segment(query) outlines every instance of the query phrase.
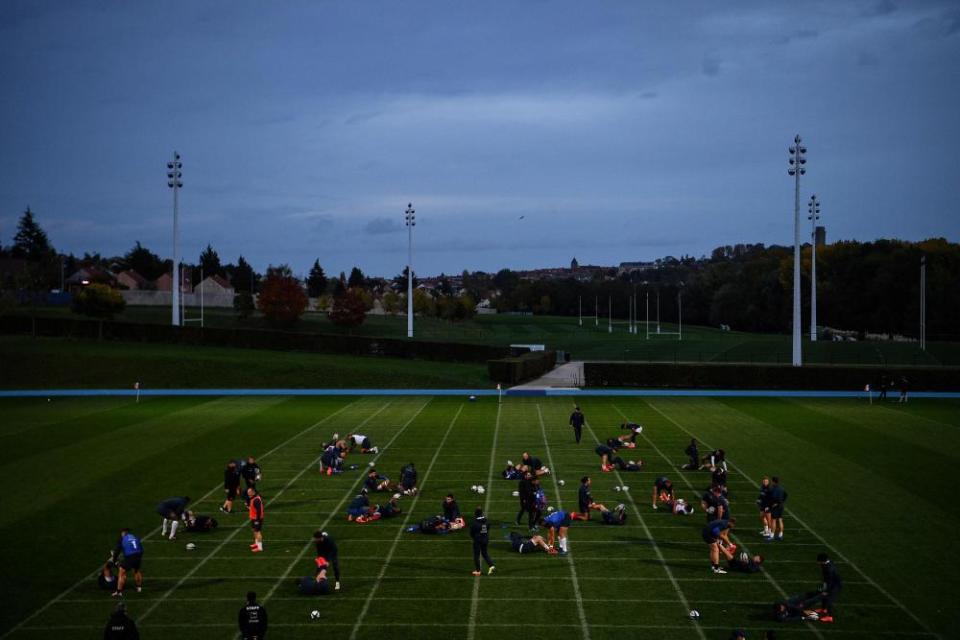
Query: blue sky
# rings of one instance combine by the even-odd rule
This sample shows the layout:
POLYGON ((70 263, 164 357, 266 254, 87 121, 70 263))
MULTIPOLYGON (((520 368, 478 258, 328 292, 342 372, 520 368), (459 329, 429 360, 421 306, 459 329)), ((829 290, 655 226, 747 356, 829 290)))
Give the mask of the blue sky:
POLYGON ((708 252, 717 245, 739 242, 792 243, 793 182, 786 174, 787 148, 798 131, 809 148, 809 170, 801 188, 803 207, 812 192, 819 196, 829 239, 960 237, 960 4, 951 0, 885 0, 802 2, 322 2, 69 2, 3 0, 0 13, 0 240, 9 245, 17 218, 29 203, 60 251, 123 253, 138 240, 161 255, 170 256, 172 216, 164 165, 175 148, 183 155, 182 246, 188 259, 209 242, 227 262, 243 253, 258 269, 285 261, 302 274, 317 257, 330 273, 358 265, 367 273, 389 276, 401 272, 407 256, 403 212, 409 201, 417 210, 415 269, 422 274, 563 265, 573 257, 595 265, 708 252))

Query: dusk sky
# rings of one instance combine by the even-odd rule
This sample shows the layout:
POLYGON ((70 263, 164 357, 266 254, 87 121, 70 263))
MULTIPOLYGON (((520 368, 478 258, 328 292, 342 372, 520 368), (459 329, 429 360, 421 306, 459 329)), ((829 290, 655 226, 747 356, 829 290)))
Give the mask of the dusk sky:
POLYGON ((316 257, 330 274, 358 265, 369 275, 399 274, 406 262, 405 206, 411 201, 417 211, 414 266, 419 274, 567 265, 575 255, 581 263, 604 264, 710 251, 714 246, 739 242, 793 243, 793 181, 787 174, 787 148, 798 131, 810 151, 801 196, 805 235, 807 199, 817 193, 829 239, 960 237, 960 4, 955 0, 827 0, 820 2, 369 2, 158 2, 2 0, 0 9, 0 243, 10 245, 17 219, 28 204, 61 252, 123 254, 138 240, 165 258, 172 254, 172 200, 164 168, 174 149, 183 154, 182 253, 189 262, 210 242, 226 263, 242 254, 258 269, 285 262, 304 275, 316 257))

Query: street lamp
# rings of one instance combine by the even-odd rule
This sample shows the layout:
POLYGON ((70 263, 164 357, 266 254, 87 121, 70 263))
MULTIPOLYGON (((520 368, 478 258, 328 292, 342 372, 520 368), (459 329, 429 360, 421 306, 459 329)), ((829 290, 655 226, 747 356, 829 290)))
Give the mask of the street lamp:
POLYGON ((167 169, 168 187, 173 190, 173 252, 171 289, 172 293, 172 325, 178 327, 181 323, 179 310, 180 300, 179 261, 178 230, 178 193, 183 184, 180 180, 182 176, 181 169, 180 155, 175 151, 173 155, 173 160, 167 163, 167 169))
POLYGON ((800 177, 805 174, 806 154, 807 148, 801 145, 801 138, 799 134, 795 136, 794 143, 789 149, 788 174, 795 178, 794 237, 794 273, 793 296, 793 333, 792 366, 801 366, 802 362, 801 321, 800 268, 800 177))
POLYGON ((817 222, 820 218, 820 202, 816 195, 811 195, 808 205, 808 217, 811 221, 812 232, 811 233, 811 250, 812 254, 811 267, 811 322, 810 337, 812 342, 817 340, 817 285, 816 272, 817 222))
POLYGON ((408 207, 405 212, 405 224, 408 229, 408 262, 407 266, 408 276, 407 299, 407 337, 412 339, 414 335, 413 322, 413 297, 412 274, 412 230, 415 225, 415 211, 412 206, 412 203, 408 203, 408 207))

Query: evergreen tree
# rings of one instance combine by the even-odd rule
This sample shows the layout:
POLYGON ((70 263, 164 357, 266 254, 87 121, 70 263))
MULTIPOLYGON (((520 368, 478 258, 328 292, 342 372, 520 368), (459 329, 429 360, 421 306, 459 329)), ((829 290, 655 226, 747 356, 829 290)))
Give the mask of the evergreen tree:
POLYGON ((257 279, 255 272, 251 266, 242 255, 240 255, 236 266, 233 270, 231 284, 236 292, 248 292, 252 293, 255 288, 255 283, 257 279))
POLYGON ((308 294, 311 297, 320 297, 326 290, 328 280, 322 267, 316 259, 311 269, 307 280, 308 294))
POLYGON ((47 235, 35 220, 33 212, 28 207, 19 220, 12 250, 12 256, 25 259, 34 262, 38 262, 49 257, 52 251, 47 235))
POLYGON ((124 260, 129 268, 135 271, 149 280, 154 280, 166 272, 166 267, 163 260, 156 254, 144 247, 137 241, 133 248, 124 255, 124 260))
POLYGON ((352 289, 355 288, 364 288, 366 278, 361 270, 357 267, 353 267, 347 282, 347 287, 352 289))
POLYGON ((217 253, 209 243, 206 248, 200 253, 200 264, 204 278, 215 275, 225 276, 225 272, 217 253))

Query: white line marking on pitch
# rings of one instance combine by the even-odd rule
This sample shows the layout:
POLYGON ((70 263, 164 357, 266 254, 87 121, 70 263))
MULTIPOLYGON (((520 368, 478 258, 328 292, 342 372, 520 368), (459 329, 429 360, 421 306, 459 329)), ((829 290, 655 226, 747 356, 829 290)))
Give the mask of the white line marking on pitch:
MULTIPOLYGON (((572 580, 572 584, 575 598, 577 605, 578 615, 580 619, 582 637, 589 640, 590 636, 583 605, 583 601, 573 558, 572 551, 568 549, 567 558, 572 580)), ((536 407, 539 423, 541 427, 542 434, 548 461, 551 470, 555 469, 554 463, 539 402, 536 407)), ((552 479, 554 487, 558 509, 562 509, 559 484, 555 473, 551 472, 550 475, 552 479)))
MULTIPOLYGON (((413 500, 401 526, 398 531, 378 574, 353 627, 350 634, 350 640, 354 640, 367 614, 389 565, 408 524, 422 492, 418 491, 413 500)), ((424 475, 423 482, 425 484, 444 445, 457 420, 461 414, 464 405, 460 404, 432 458, 424 475)))
MULTIPOLYGON (((491 493, 489 489, 492 485, 494 467, 501 417, 502 403, 498 403, 493 440, 493 444, 491 450, 488 476, 486 488, 487 488, 486 498, 484 506, 484 513, 488 512, 491 493)), ((471 606, 468 621, 468 627, 467 640, 474 640, 476 632, 477 621, 476 621, 479 599, 480 580, 473 576, 474 580, 471 598, 471 606)))
MULTIPOLYGON (((43 613, 62 599, 87 582, 93 579, 100 572, 100 568, 85 576, 49 601, 20 622, 5 633, 0 639, 6 638, 24 627, 32 620, 43 613)), ((266 458, 288 443, 316 426, 315 424, 293 436, 261 456, 260 459, 266 458)), ((328 416, 324 420, 331 418, 362 400, 362 398, 345 405, 328 416)), ((217 491, 222 490, 222 483, 219 484, 202 496, 197 502, 202 502, 217 491)), ((146 534, 142 539, 146 540, 151 538, 161 530, 159 526, 146 534)))
MULTIPOLYGON (((866 582, 872 586, 910 616, 925 632, 939 638, 939 635, 931 631, 927 625, 911 610, 889 592, 877 583, 854 563, 850 560, 802 520, 790 508, 785 507, 785 511, 799 524, 803 527, 826 547, 838 558, 851 567, 864 578, 866 582)), ((668 421, 692 438, 696 436, 647 400, 646 404, 668 421)), ((728 464, 745 478, 749 479, 753 486, 759 490, 759 485, 749 476, 733 463, 728 461, 728 464)), ((699 440, 709 448, 711 447, 704 440, 699 440)))

